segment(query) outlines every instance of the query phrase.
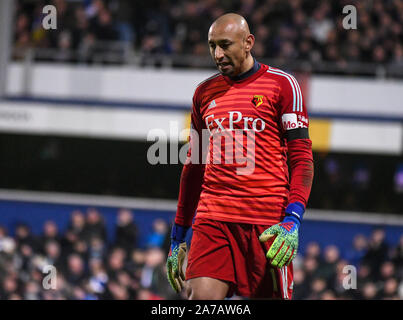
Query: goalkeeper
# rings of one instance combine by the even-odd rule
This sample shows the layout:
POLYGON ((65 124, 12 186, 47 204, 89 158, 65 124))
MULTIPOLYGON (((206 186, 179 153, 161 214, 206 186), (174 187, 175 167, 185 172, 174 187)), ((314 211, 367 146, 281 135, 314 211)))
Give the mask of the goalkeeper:
POLYGON ((188 154, 188 160, 182 171, 177 211, 171 237, 171 249, 167 261, 168 280, 175 291, 179 292, 185 286, 189 299, 223 299, 234 294, 244 297, 274 299, 292 299, 293 275, 292 262, 298 251, 299 234, 313 179, 313 163, 311 143, 308 132, 308 116, 301 89, 293 76, 280 70, 258 62, 251 54, 254 39, 244 18, 236 14, 227 14, 218 18, 209 29, 208 40, 211 55, 220 72, 199 84, 194 92, 191 120, 190 148, 188 154), (190 247, 185 245, 185 237, 191 226, 193 233, 190 247), (209 135, 209 145, 206 153, 202 139, 206 130, 209 135), (232 155, 245 155, 245 161, 233 161, 232 155), (186 252, 188 259, 186 273, 182 270, 186 252), (225 143, 217 147, 223 137, 225 143), (233 147, 233 152, 227 152, 229 147, 233 147))

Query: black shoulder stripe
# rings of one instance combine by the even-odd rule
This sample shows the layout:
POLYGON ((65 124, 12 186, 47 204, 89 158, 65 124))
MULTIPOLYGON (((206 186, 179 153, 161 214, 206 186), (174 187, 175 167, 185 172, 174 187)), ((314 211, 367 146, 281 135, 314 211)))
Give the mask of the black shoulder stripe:
POLYGON ((299 128, 295 129, 287 130, 285 134, 287 141, 291 141, 297 139, 309 139, 309 135, 308 128, 299 128))

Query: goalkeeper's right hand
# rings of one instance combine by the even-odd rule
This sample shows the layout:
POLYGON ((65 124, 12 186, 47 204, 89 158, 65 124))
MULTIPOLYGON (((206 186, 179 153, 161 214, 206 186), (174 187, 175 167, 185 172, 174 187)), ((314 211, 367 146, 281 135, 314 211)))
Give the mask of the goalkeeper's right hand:
POLYGON ((167 270, 167 277, 170 284, 173 289, 178 293, 182 290, 184 286, 185 276, 183 272, 183 263, 186 255, 187 247, 185 240, 187 231, 188 231, 189 227, 184 227, 179 225, 175 223, 172 228, 171 237, 171 247, 168 256, 166 264, 167 270))

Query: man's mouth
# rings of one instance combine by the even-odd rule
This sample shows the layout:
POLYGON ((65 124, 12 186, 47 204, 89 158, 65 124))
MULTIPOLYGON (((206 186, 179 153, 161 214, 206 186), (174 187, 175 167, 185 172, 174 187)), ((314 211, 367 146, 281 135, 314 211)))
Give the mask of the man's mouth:
POLYGON ((222 63, 218 63, 218 66, 223 68, 224 67, 230 66, 232 64, 229 62, 220 62, 222 63))

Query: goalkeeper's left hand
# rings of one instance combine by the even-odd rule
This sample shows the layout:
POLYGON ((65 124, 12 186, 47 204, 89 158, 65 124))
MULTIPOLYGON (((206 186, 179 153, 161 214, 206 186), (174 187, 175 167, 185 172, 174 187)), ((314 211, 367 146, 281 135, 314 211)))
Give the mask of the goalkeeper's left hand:
POLYGON ((184 227, 174 223, 171 234, 171 247, 168 256, 166 264, 167 270, 167 277, 170 284, 173 289, 178 293, 182 290, 184 286, 185 276, 183 270, 183 265, 187 250, 187 245, 185 240, 187 232, 190 227, 184 227))
POLYGON ((299 202, 295 202, 289 204, 285 210, 286 215, 282 222, 274 225, 267 229, 259 236, 259 241, 264 242, 272 238, 276 237, 265 256, 269 259, 272 266, 280 268, 288 264, 295 258, 298 249, 299 229, 303 214, 305 212, 305 208, 303 204, 299 202))

